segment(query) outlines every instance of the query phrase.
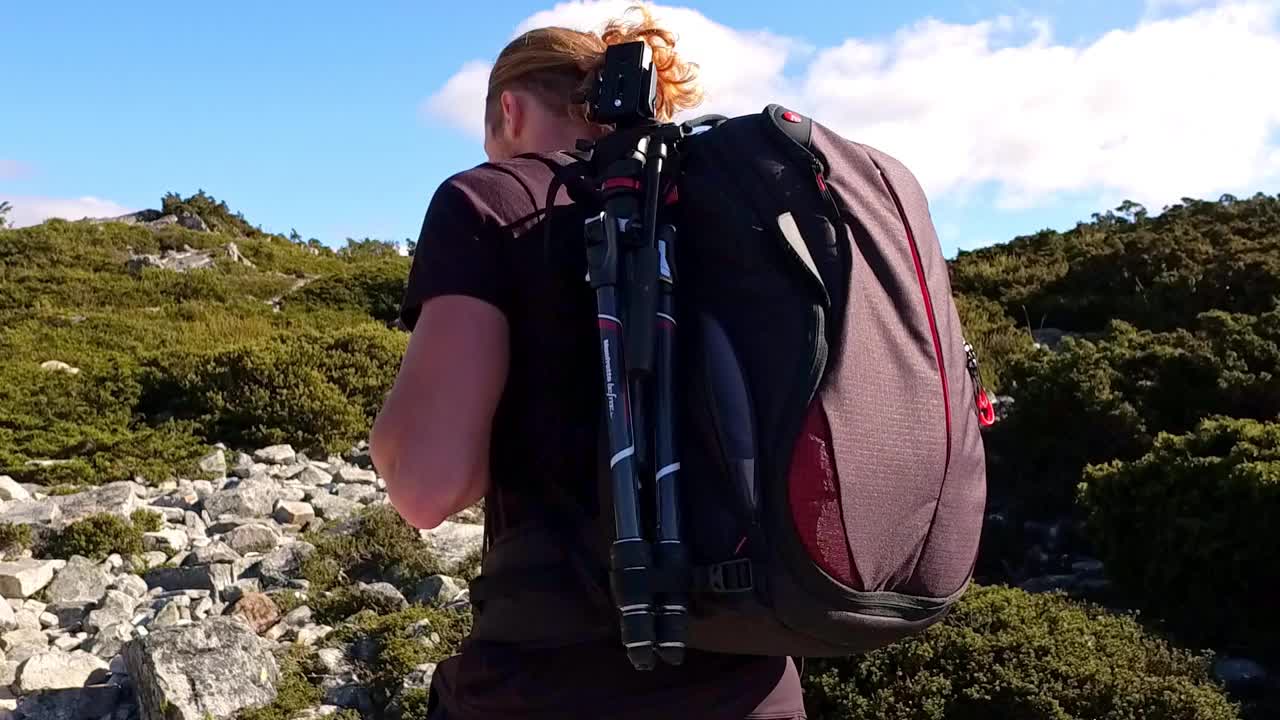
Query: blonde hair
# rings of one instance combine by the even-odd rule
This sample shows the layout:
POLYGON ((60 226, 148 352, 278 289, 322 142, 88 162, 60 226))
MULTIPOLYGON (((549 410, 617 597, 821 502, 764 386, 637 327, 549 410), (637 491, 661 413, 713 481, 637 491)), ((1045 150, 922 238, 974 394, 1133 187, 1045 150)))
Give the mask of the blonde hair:
POLYGON ((653 65, 658 76, 657 85, 656 114, 659 121, 668 122, 681 110, 697 106, 702 101, 702 92, 697 83, 697 65, 680 59, 674 48, 676 41, 674 34, 657 25, 647 9, 636 5, 627 12, 638 11, 642 18, 633 24, 614 18, 600 34, 559 27, 538 28, 522 34, 503 49, 490 73, 485 112, 485 126, 494 131, 502 126, 501 93, 506 90, 519 89, 531 93, 549 110, 588 123, 586 96, 604 62, 604 54, 608 46, 641 40, 649 44, 653 54, 653 65))

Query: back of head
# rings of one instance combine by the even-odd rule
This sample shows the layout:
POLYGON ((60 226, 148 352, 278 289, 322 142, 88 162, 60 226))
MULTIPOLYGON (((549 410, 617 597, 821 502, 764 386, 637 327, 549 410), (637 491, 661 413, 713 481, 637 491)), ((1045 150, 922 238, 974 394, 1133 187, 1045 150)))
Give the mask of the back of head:
POLYGON ((653 64, 658 77, 656 110, 658 121, 668 122, 681 110, 694 107, 702 101, 702 91, 697 84, 697 65, 682 60, 675 51, 676 38, 672 32, 658 25, 647 9, 637 6, 629 9, 640 17, 634 22, 614 18, 600 34, 561 27, 545 27, 526 32, 507 45, 500 54, 490 74, 485 112, 485 126, 491 133, 499 130, 503 121, 500 99, 504 90, 522 90, 532 94, 549 111, 568 120, 589 124, 586 98, 604 61, 607 46, 642 40, 649 44, 653 52, 653 64))

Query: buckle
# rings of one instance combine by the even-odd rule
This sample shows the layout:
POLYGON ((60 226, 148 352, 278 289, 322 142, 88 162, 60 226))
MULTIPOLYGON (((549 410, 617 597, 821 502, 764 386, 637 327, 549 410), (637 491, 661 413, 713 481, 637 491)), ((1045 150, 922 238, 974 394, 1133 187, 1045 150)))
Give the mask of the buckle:
POLYGON ((717 593, 738 593, 751 591, 754 586, 751 560, 747 558, 743 558, 717 563, 707 566, 707 584, 709 591, 717 593))

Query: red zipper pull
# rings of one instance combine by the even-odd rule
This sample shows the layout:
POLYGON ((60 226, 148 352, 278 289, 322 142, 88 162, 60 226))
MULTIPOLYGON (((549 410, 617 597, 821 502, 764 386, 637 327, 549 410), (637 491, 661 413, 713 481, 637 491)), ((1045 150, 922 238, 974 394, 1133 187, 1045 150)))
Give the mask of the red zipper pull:
POLYGON ((975 404, 977 408, 979 421, 984 428, 994 426, 996 419, 995 411, 981 380, 976 352, 967 341, 964 346, 967 358, 967 367, 974 383, 975 393, 975 404))

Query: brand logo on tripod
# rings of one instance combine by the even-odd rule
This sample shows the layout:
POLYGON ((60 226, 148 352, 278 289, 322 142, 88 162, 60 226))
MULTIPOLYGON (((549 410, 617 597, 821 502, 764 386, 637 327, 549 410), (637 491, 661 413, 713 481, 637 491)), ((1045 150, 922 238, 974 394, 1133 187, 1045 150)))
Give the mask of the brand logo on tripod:
POLYGON ((606 337, 603 341, 603 351, 602 355, 603 359, 606 388, 606 397, 608 401, 608 408, 611 419, 615 413, 616 401, 617 396, 613 379, 613 374, 610 351, 610 340, 606 337))

